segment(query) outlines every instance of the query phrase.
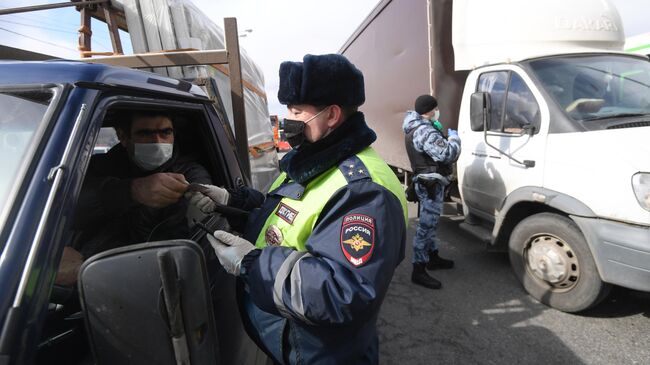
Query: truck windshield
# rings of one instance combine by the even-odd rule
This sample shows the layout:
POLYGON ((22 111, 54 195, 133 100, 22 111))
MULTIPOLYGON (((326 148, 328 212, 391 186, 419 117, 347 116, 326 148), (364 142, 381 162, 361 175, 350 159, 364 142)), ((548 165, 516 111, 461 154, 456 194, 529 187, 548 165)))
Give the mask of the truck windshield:
POLYGON ((41 89, 37 90, 26 90, 12 91, 0 90, 0 165, 2 169, 0 176, 0 225, 2 225, 6 214, 9 208, 7 205, 13 188, 17 188, 28 165, 33 149, 37 143, 38 132, 44 123, 44 118, 55 94, 54 90, 41 89))
POLYGON ((536 60, 529 63, 542 85, 569 117, 576 121, 591 122, 595 123, 615 118, 650 115, 650 62, 636 57, 611 55, 558 57, 536 60))

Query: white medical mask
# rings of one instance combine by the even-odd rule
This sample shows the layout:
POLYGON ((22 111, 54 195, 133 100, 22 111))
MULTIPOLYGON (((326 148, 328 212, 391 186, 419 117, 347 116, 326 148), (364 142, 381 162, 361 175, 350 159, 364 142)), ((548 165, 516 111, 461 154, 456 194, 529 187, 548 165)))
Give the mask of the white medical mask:
POLYGON ((439 120, 440 114, 439 110, 435 110, 434 114, 432 118, 432 121, 436 121, 439 120))
POLYGON ((170 159, 173 153, 173 143, 134 143, 134 160, 136 164, 146 171, 150 171, 158 168, 170 159))

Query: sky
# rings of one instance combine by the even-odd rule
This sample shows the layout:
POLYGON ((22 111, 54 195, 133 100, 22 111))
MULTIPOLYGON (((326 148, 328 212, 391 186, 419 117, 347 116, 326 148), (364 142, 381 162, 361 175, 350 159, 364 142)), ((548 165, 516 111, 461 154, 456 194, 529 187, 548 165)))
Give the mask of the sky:
MULTIPOLYGON (((240 44, 263 71, 265 78, 265 89, 269 106, 269 113, 286 116, 286 108, 278 103, 277 98, 279 64, 283 61, 301 61, 305 54, 315 54, 336 53, 347 39, 377 4, 380 0, 191 0, 222 28, 224 17, 237 17, 239 33, 247 35, 240 38, 240 44)), ((79 13, 70 8, 0 16, 0 44, 16 47, 67 58, 79 58, 76 50, 79 22, 79 13)), ((623 21, 626 37, 650 31, 647 16, 650 11, 650 0, 611 0, 617 7, 623 21)), ((110 50, 110 42, 106 25, 95 21, 93 25, 93 50, 110 50)), ((0 8, 26 6, 46 3, 61 2, 66 0, 0 0, 0 8)), ((131 52, 128 36, 122 33, 122 40, 126 53, 131 52)))
MULTIPOLYGON (((278 77, 279 64, 283 61, 301 61, 303 56, 308 53, 314 54, 335 53, 377 4, 378 0, 221 0, 191 0, 218 25, 223 28, 223 17, 237 17, 239 33, 246 36, 240 38, 240 44, 263 71, 265 78, 265 86, 270 114, 286 115, 286 108, 277 101, 278 77), (243 30, 252 29, 250 33, 243 30)), ((70 8, 0 16, 0 44, 16 47, 67 58, 79 58, 76 48, 79 23, 79 13, 70 8)), ((93 27, 93 51, 111 50, 106 25, 94 20, 93 27)), ((26 6, 46 3, 61 2, 66 0, 0 0, 0 8, 26 6)), ((124 34, 121 38, 126 51, 130 49, 129 37, 124 34)))
MULTIPOLYGON (((63 58, 78 59, 79 55, 77 48, 78 29, 80 24, 80 14, 73 8, 63 8, 32 12, 5 15, 0 15, 0 44, 47 54, 63 58)), ((93 51, 108 51, 112 50, 107 26, 103 23, 98 21, 92 21, 93 37, 93 51)), ((0 8, 10 8, 44 4, 65 2, 65 0, 0 0, 0 8)), ((120 31, 125 52, 131 52, 130 42, 126 33, 120 31)))
POLYGON ((367 16, 379 1, 375 0, 275 0, 271 1, 257 0, 193 0, 211 19, 219 24, 223 23, 223 18, 233 16, 237 18, 239 32, 250 28, 252 31, 240 40, 240 45, 263 70, 265 78, 265 85, 270 114, 286 115, 286 107, 277 102, 277 92, 279 84, 278 72, 280 63, 284 61, 301 61, 304 54, 316 54, 337 53, 342 45, 367 16))

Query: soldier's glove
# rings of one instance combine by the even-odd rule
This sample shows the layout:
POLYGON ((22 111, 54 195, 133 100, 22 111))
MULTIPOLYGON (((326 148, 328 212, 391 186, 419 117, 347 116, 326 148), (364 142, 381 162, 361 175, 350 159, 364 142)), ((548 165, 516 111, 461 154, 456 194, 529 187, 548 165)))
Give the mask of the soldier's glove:
POLYGON ((189 203, 199 208, 204 213, 210 213, 214 211, 216 204, 223 205, 227 205, 229 198, 229 192, 225 189, 217 186, 204 184, 192 184, 185 196, 189 199, 189 203))
POLYGON ((448 129, 447 136, 448 134, 448 138, 459 138, 458 133, 456 130, 452 129, 448 129))
POLYGON ((226 271, 231 274, 237 276, 240 274, 242 260, 249 252, 255 249, 255 246, 248 241, 242 238, 224 231, 215 231, 213 235, 208 234, 206 236, 214 249, 219 261, 226 271))

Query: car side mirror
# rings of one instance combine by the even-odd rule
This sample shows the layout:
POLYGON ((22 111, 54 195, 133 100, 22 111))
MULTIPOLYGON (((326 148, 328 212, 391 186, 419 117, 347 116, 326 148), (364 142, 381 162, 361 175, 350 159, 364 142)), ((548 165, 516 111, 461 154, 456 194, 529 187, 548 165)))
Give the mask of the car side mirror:
POLYGON ((490 95, 486 92, 476 92, 471 95, 470 102, 470 115, 471 131, 487 131, 490 127, 490 95))
POLYGON ((537 129, 534 125, 530 124, 525 124, 527 125, 523 125, 522 128, 524 134, 527 134, 532 137, 535 133, 536 133, 537 129))
POLYGON ((194 363, 219 363, 215 325, 203 252, 194 242, 187 240, 173 240, 133 245, 107 251, 93 256, 82 265, 79 275, 79 293, 90 344, 97 364, 143 363, 160 364, 194 363))

